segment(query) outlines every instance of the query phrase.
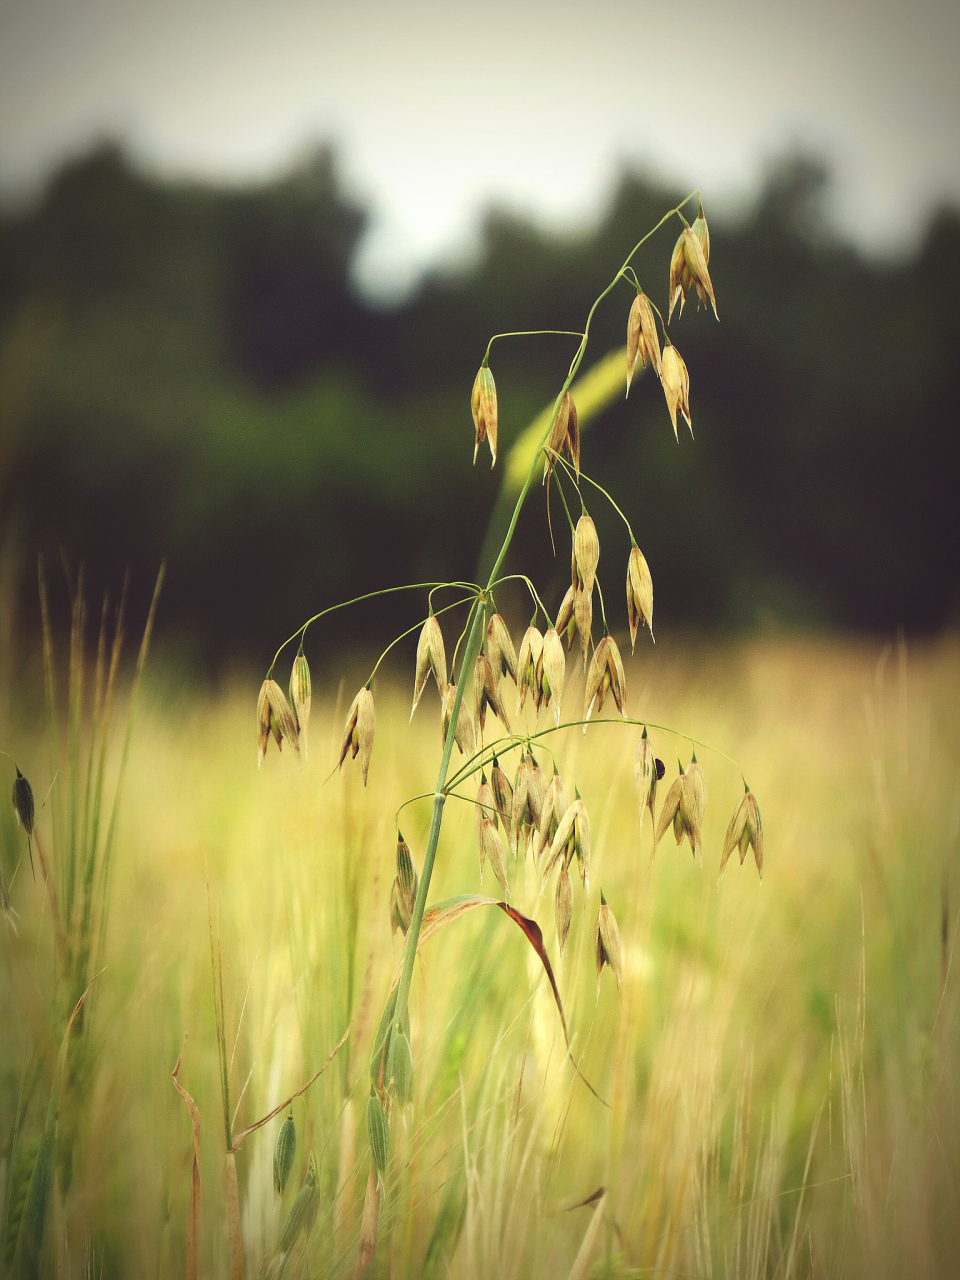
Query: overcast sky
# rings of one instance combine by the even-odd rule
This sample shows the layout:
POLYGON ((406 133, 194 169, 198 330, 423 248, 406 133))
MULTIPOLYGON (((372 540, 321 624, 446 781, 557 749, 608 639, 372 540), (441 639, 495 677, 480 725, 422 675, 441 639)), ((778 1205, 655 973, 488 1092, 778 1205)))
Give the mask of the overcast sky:
POLYGON ((34 187, 58 160, 104 132, 121 136, 147 165, 163 172, 238 179, 275 174, 314 139, 332 137, 340 144, 347 182, 377 213, 360 268, 366 282, 387 291, 401 287, 422 264, 463 249, 480 206, 496 198, 562 225, 584 220, 600 210, 622 161, 642 162, 670 180, 703 189, 708 210, 732 209, 753 193, 766 164, 789 145, 806 144, 833 162, 838 178, 835 217, 872 250, 889 251, 915 232, 933 199, 960 197, 960 4, 955 0, 733 0, 729 3, 493 0, 469 4, 436 0, 270 0, 0 0, 0 186, 9 194, 34 187))

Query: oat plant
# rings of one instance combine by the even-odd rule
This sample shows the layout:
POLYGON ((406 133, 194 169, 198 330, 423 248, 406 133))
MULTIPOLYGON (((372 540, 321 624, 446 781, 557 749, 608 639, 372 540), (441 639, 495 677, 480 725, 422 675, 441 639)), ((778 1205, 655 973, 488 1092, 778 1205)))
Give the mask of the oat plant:
MULTIPOLYGON (((619 289, 633 293, 626 311, 626 392, 638 370, 649 368, 661 383, 673 431, 679 441, 678 414, 692 431, 689 373, 668 328, 692 291, 717 314, 716 296, 709 271, 710 235, 698 192, 693 192, 639 240, 589 310, 582 331, 538 330, 495 334, 487 345, 471 394, 475 459, 484 447, 497 464, 498 402, 491 358, 494 343, 549 333, 576 339, 575 350, 550 412, 538 420, 536 444, 521 453, 527 464, 497 549, 487 536, 491 567, 485 582, 432 582, 385 588, 314 614, 276 653, 260 692, 258 706, 258 766, 272 738, 303 760, 312 691, 304 646, 309 628, 335 609, 395 591, 425 592, 426 618, 391 642, 352 701, 344 730, 337 766, 357 757, 366 784, 377 725, 372 681, 390 649, 418 631, 411 718, 431 677, 440 693, 442 748, 435 788, 400 805, 430 800, 433 808, 420 871, 397 827, 397 874, 390 897, 390 925, 406 934, 402 963, 374 1035, 366 1115, 371 1159, 359 1246, 358 1273, 373 1261, 394 1115, 413 1099, 414 1072, 408 1004, 416 954, 425 939, 475 907, 498 906, 520 927, 538 956, 552 988, 570 1059, 587 1088, 596 1093, 573 1059, 560 995, 540 926, 509 903, 508 859, 532 858, 543 891, 555 875, 554 912, 561 956, 570 926, 576 878, 586 901, 590 888, 590 824, 588 802, 555 763, 540 763, 551 755, 550 739, 561 731, 583 728, 611 702, 635 743, 635 777, 640 825, 649 811, 651 858, 668 829, 701 860, 706 783, 695 749, 706 745, 679 733, 692 751, 657 809, 657 787, 665 772, 648 733, 675 734, 669 727, 631 719, 626 713, 626 670, 600 580, 600 543, 589 505, 608 502, 626 528, 622 561, 631 651, 644 628, 653 633, 652 573, 629 521, 613 496, 582 467, 580 416, 572 388, 587 351, 594 314, 619 289), (503 897, 462 896, 427 907, 447 799, 464 800, 474 807, 480 873, 489 864, 503 897), (571 542, 571 585, 553 614, 528 574, 504 571, 522 509, 538 487, 545 491, 545 516, 556 549, 565 523, 571 542), (682 225, 667 268, 666 318, 643 287, 632 262, 642 245, 674 218, 682 225), (518 581, 531 597, 532 617, 517 649, 495 600, 498 590, 518 581), (585 675, 585 698, 579 716, 562 718, 568 655, 576 640, 585 675), (294 642, 297 648, 287 696, 273 675, 281 655, 294 642), (454 614, 463 620, 449 661, 441 623, 454 614), (683 212, 696 201, 696 216, 691 224, 683 212), (516 687, 516 703, 508 693, 508 678, 516 687)), ((750 847, 762 875, 763 846, 759 806, 745 782, 743 800, 734 808, 717 871, 722 873, 734 848, 743 859, 750 847)), ((601 894, 593 933, 598 989, 604 968, 621 984, 620 934, 613 908, 601 894)), ((593 392, 590 413, 601 397, 593 392)), ((512 454, 507 472, 517 472, 512 454)))

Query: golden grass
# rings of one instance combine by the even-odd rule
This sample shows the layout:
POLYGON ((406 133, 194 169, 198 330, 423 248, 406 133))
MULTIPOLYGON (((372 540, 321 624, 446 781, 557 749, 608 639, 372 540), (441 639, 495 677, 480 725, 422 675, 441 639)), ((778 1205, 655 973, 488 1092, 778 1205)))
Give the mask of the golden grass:
MULTIPOLYGON (((609 1108, 592 1097, 565 1060, 556 1009, 536 957, 513 924, 498 911, 477 910, 425 943, 411 993, 414 1105, 394 1120, 378 1235, 376 1274, 482 1276, 948 1276, 960 1270, 957 978, 952 962, 960 893, 956 850, 960 822, 960 648, 952 638, 915 650, 816 640, 646 647, 627 667, 629 714, 689 730, 739 759, 763 810, 765 876, 734 858, 716 886, 723 832, 743 790, 734 766, 700 749, 707 787, 703 869, 667 835, 652 866, 650 814, 641 833, 631 774, 639 730, 598 724, 553 740, 569 791, 576 781, 590 812, 593 848, 589 905, 577 880, 566 961, 556 949, 552 885, 540 898, 533 868, 509 862, 512 902, 543 926, 579 1063, 609 1108), (607 968, 597 1002, 592 938, 601 887, 619 922, 625 979, 620 995, 607 968)), ((272 1186, 272 1149, 282 1116, 248 1138, 237 1158, 247 1276, 258 1275, 316 1150, 322 1202, 308 1248, 283 1274, 352 1275, 368 1168, 364 1114, 371 1040, 401 952, 388 923, 399 803, 432 787, 440 752, 439 703, 432 685, 408 727, 411 678, 377 681, 377 736, 366 791, 355 764, 324 785, 339 748, 345 704, 325 697, 315 674, 309 764, 271 750, 256 772, 255 681, 214 698, 145 696, 132 747, 115 853, 111 926, 96 1014, 97 1074, 77 1143, 72 1184, 48 1235, 103 1259, 103 1275, 185 1274, 193 1143, 189 1117, 169 1078, 182 1047, 180 1078, 202 1114, 199 1275, 228 1275, 223 1136, 207 917, 207 877, 221 945, 231 1092, 241 1129, 309 1078, 351 1022, 349 1042, 313 1087, 295 1103, 297 1160, 279 1213, 272 1186)), ((46 995, 31 975, 53 964, 41 893, 20 875, 14 891, 21 938, 5 937, 0 1040, 0 1141, 12 1125, 26 1037, 40 1077, 50 1049, 38 1041, 46 995)), ((449 800, 431 898, 481 890, 472 806, 449 800)), ((419 866, 430 800, 406 808, 400 826, 419 866)), ((24 1142, 38 1137, 48 1090, 35 1088, 24 1115, 24 1142)), ((684 741, 650 731, 671 780, 684 741)), ((571 662, 569 708, 581 705, 571 662)), ((488 868, 481 891, 497 890, 488 868)))

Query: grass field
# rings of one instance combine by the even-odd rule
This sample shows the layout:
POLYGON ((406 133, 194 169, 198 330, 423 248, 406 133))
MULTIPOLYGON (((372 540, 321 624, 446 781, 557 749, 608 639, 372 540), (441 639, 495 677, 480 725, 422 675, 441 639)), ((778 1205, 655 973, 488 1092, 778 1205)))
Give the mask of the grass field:
MULTIPOLYGON (((650 815, 641 830, 631 776, 639 729, 600 724, 553 739, 563 778, 579 787, 590 814, 594 845, 588 903, 577 880, 567 959, 557 953, 551 888, 542 895, 533 865, 509 861, 511 902, 542 925, 581 1071, 604 1101, 593 1097, 565 1057, 557 1010, 534 952, 502 912, 481 907, 424 942, 411 994, 414 1103, 393 1119, 375 1266, 377 1276, 951 1276, 960 1273, 959 975, 952 963, 960 902, 960 647, 954 637, 914 648, 811 639, 712 644, 662 641, 627 664, 629 714, 686 731, 736 757, 762 808, 766 851, 762 885, 750 856, 716 883, 723 832, 744 789, 734 764, 699 749, 707 787, 703 868, 667 834, 652 865, 650 815), (624 987, 605 969, 597 998, 592 936, 601 887, 620 924, 624 987)), ((365 1117, 371 1040, 402 951, 388 924, 398 805, 433 788, 441 746, 437 695, 432 685, 408 727, 412 665, 376 683, 377 733, 367 790, 354 763, 329 781, 353 684, 336 699, 315 690, 308 765, 273 750, 256 773, 256 678, 214 696, 181 690, 163 668, 147 673, 117 827, 104 966, 85 1007, 83 1070, 69 1073, 60 1104, 61 1155, 40 1263, 42 1275, 169 1276, 185 1274, 192 1160, 191 1119, 170 1078, 175 1063, 201 1114, 199 1275, 229 1275, 222 1110, 211 969, 210 916, 220 945, 231 1092, 237 1130, 263 1114, 315 1073, 349 1025, 351 1035, 328 1069, 293 1106, 298 1138, 293 1173, 279 1209, 272 1186, 273 1146, 282 1115, 246 1139, 237 1157, 246 1275, 268 1274, 275 1239, 315 1150, 320 1170, 320 1209, 307 1246, 288 1259, 285 1275, 352 1275, 369 1161, 365 1117)), ((43 1127, 66 1004, 54 984, 55 942, 41 887, 24 859, 10 891, 20 935, 2 927, 0 1138, 3 1184, 14 1191, 43 1127)), ((488 868, 481 890, 472 805, 449 800, 431 898, 498 890, 488 868)), ((7 725, 3 743, 31 775, 39 808, 52 776, 39 732, 22 718, 7 725)), ((400 825, 419 866, 431 808, 427 799, 405 808, 400 825)), ((682 738, 650 730, 666 769, 659 800, 689 748, 682 738)), ((4 871, 9 882, 25 841, 4 812, 4 871)), ((39 837, 50 847, 49 804, 38 816, 39 837)), ((571 663, 565 710, 580 706, 571 663)))

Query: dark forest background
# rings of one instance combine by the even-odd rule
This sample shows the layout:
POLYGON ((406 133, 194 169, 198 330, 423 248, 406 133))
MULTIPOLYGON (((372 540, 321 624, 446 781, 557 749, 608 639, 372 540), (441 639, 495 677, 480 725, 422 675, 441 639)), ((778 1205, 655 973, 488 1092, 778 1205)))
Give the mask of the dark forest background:
MULTIPOLYGON (((147 597, 161 556, 169 559, 161 630, 187 661, 208 672, 237 659, 263 660, 305 617, 339 598, 403 581, 472 576, 502 471, 472 466, 471 385, 490 333, 511 328, 576 328, 633 243, 683 194, 627 171, 600 223, 575 235, 556 235, 502 209, 484 216, 477 255, 459 270, 430 273, 401 306, 375 309, 351 287, 351 264, 369 216, 341 190, 333 151, 321 149, 279 181, 246 189, 166 182, 143 175, 115 146, 105 145, 62 167, 33 206, 0 213, 0 528, 6 564, 16 564, 22 626, 35 625, 35 556, 85 566, 90 595, 130 574, 136 597, 147 597)), ((656 378, 647 376, 584 437, 584 465, 620 498, 654 572, 658 626, 751 629, 772 624, 918 633, 956 623, 960 601, 960 213, 934 212, 914 253, 887 265, 868 261, 826 230, 827 173, 817 162, 794 156, 776 167, 748 215, 733 223, 711 218, 711 268, 722 323, 689 305, 670 331, 690 370, 695 443, 684 430, 676 443, 656 378)), ((501 452, 555 394, 573 350, 569 338, 497 343, 493 360, 500 398, 501 452)), ((522 526, 517 550, 559 601, 569 570, 566 538, 554 562, 539 498, 522 526)), ((349 641, 351 626, 393 634, 422 610, 402 599, 330 624, 315 641, 332 647, 349 641)), ((602 580, 620 608, 628 544, 597 502, 602 580)), ((625 285, 601 307, 585 367, 623 342, 631 294, 625 285)), ((639 253, 636 266, 646 289, 664 307, 674 228, 665 228, 639 253)))

